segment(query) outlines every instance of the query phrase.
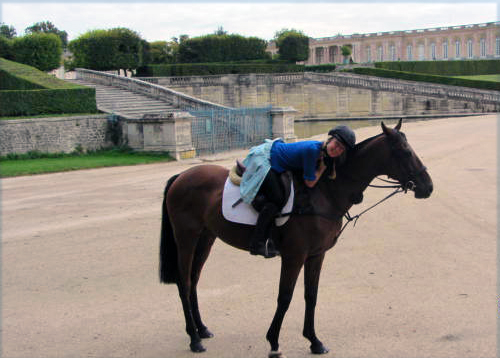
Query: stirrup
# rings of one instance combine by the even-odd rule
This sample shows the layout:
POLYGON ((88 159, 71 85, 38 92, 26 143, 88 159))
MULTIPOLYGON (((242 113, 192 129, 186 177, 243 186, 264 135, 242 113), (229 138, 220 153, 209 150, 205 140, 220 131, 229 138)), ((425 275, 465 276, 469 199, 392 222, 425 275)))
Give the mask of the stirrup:
POLYGON ((280 254, 278 250, 276 248, 274 243, 271 239, 267 239, 265 245, 265 257, 272 257, 276 256, 280 254))
POLYGON ((253 247, 250 248, 250 254, 255 255, 260 255, 266 258, 271 258, 276 256, 279 255, 279 251, 274 248, 274 244, 272 243, 270 244, 271 241, 268 238, 265 243, 261 242, 259 242, 257 246, 253 247))

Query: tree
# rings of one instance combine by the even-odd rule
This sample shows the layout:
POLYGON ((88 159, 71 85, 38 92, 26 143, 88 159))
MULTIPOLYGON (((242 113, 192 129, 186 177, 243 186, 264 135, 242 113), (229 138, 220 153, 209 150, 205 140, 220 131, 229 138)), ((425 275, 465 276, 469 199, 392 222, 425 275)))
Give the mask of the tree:
POLYGON ((343 45, 341 48, 341 52, 344 57, 344 63, 347 63, 350 55, 352 54, 352 49, 351 45, 343 45))
POLYGON ((143 64, 145 40, 142 39, 138 33, 126 28, 116 28, 108 30, 92 30, 82 35, 69 43, 69 49, 73 54, 73 58, 68 65, 69 68, 81 67, 89 69, 105 71, 106 70, 117 70, 132 71, 143 64))
POLYGON ((13 60, 12 47, 12 40, 11 40, 7 38, 2 35, 0 35, 0 57, 10 60, 13 60))
POLYGON ((60 37, 63 48, 66 48, 68 44, 68 36, 66 31, 61 31, 53 24, 49 21, 46 21, 42 22, 38 22, 29 27, 28 26, 25 30, 26 35, 27 34, 42 33, 51 33, 55 34, 60 37))
POLYGON ((282 29, 275 34, 275 41, 278 48, 278 52, 280 59, 292 62, 305 61, 309 58, 309 37, 305 35, 302 31, 291 29, 282 29))
POLYGON ((3 36, 8 39, 13 39, 17 34, 15 28, 12 26, 10 26, 2 22, 0 22, 0 36, 3 36))
POLYGON ((217 35, 213 34, 184 40, 179 45, 179 62, 189 63, 214 62, 243 61, 265 59, 268 57, 266 53, 267 44, 266 41, 255 37, 244 37, 240 35, 217 35))
POLYGON ((217 30, 213 33, 216 35, 227 35, 227 31, 224 30, 222 26, 219 26, 217 30))
POLYGON ((172 41, 171 42, 163 41, 157 41, 149 43, 148 59, 146 63, 159 64, 174 63, 175 59, 176 51, 178 47, 178 44, 172 41))
POLYGON ((17 37, 12 40, 12 51, 14 61, 32 66, 42 71, 50 71, 57 68, 61 65, 62 46, 60 38, 56 34, 38 33, 34 33, 21 37, 17 37))

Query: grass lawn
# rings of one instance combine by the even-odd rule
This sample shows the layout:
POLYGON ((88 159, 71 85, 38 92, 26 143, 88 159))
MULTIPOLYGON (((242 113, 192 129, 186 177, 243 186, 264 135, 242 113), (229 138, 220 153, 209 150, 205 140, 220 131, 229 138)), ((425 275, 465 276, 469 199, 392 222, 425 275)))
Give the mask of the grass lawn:
POLYGON ((453 77, 466 79, 477 80, 489 81, 496 82, 500 82, 500 74, 492 74, 490 75, 484 75, 464 76, 453 76, 453 77))
POLYGON ((32 153, 24 155, 10 156, 0 158, 0 177, 4 178, 8 177, 67 171, 74 170, 96 168, 114 166, 124 166, 162 162, 166 162, 174 160, 170 155, 163 153, 140 153, 122 150, 107 150, 84 154, 52 154, 32 153))

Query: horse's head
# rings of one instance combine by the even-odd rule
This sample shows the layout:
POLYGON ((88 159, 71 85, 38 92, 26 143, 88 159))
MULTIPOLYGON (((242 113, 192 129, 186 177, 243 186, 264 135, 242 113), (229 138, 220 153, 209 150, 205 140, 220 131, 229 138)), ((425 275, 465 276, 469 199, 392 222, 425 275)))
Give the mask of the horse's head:
POLYGON ((433 190, 433 185, 432 180, 425 167, 408 142, 404 133, 400 131, 402 122, 401 118, 394 129, 388 128, 382 121, 381 125, 390 147, 390 153, 389 166, 387 169, 388 176, 398 181, 405 188, 414 191, 416 198, 428 198, 431 194, 433 190))

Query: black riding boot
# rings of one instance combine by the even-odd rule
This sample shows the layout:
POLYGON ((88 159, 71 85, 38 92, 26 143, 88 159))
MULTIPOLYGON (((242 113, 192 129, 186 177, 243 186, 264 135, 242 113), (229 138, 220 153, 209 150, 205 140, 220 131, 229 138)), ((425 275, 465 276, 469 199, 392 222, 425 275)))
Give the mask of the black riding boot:
POLYGON ((260 211, 255 229, 251 239, 250 248, 250 253, 253 255, 261 255, 268 259, 280 254, 279 252, 275 247, 271 239, 269 239, 270 233, 275 217, 279 210, 279 208, 273 203, 266 203, 260 211))

